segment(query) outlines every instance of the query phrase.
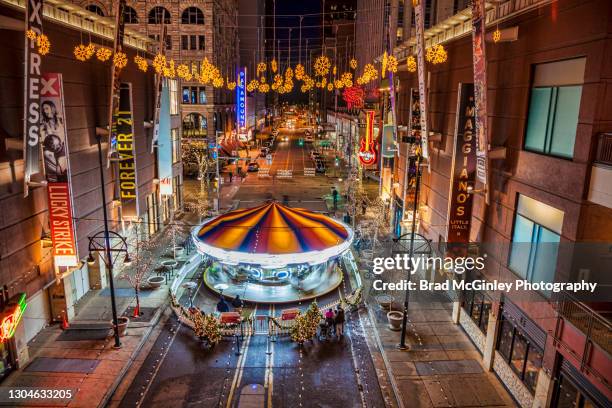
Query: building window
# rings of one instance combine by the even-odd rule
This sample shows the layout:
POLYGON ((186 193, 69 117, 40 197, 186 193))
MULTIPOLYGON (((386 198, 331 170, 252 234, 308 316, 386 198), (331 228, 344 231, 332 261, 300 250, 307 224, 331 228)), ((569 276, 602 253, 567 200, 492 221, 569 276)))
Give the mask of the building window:
POLYGON ((169 79, 168 82, 169 91, 170 107, 170 115, 177 115, 179 112, 178 88, 177 80, 175 79, 169 79))
POLYGON ((199 90, 199 103, 201 104, 205 104, 207 103, 207 99, 205 89, 204 87, 200 87, 199 90))
POLYGON ((525 384, 532 394, 535 393, 535 389, 539 372, 542 365, 543 351, 537 346, 527 337, 509 320, 502 316, 501 328, 498 340, 497 349, 499 353, 510 366, 524 384, 525 384))
POLYGON ((103 11, 99 6, 94 4, 90 4, 85 7, 86 10, 93 13, 98 15, 104 17, 105 15, 103 11))
POLYGON ((195 24, 200 25, 204 24, 204 14, 199 8, 195 7, 189 7, 183 11, 181 18, 181 24, 195 24))
POLYGON ((483 292, 477 291, 465 292, 465 299, 461 305, 486 337, 489 319, 489 315, 492 305, 491 301, 483 292))
MULTIPOLYGON (((172 49, 172 40, 170 35, 166 35, 165 38, 165 45, 164 43, 165 49, 170 50, 172 49)), ((150 34, 149 37, 157 43, 159 43, 160 35, 158 34, 150 34)))
POLYGON ((590 399, 581 388, 576 385, 564 372, 560 372, 555 388, 555 393, 551 407, 556 408, 593 408, 601 406, 590 399))
POLYGON ((137 24, 138 22, 138 17, 137 13, 134 8, 133 8, 129 6, 125 6, 124 11, 124 22, 127 24, 137 24))
POLYGON ((183 118, 183 123, 182 134, 183 138, 205 138, 207 135, 207 122, 206 118, 202 115, 197 113, 190 113, 183 118))
POLYGON ((573 158, 573 153, 581 98, 584 73, 585 58, 536 65, 534 73, 534 80, 530 98, 525 140, 525 150, 566 158, 573 158))
POLYGON ((174 210, 178 210, 182 206, 183 200, 182 194, 183 192, 181 186, 180 180, 180 176, 175 176, 173 179, 172 187, 173 187, 174 210))
POLYGON ((181 157, 179 133, 177 128, 172 128, 171 131, 172 156, 172 163, 174 164, 179 162, 181 157))
POLYGON ((198 35, 198 49, 201 50, 205 50, 205 36, 203 35, 198 35))
POLYGON ((164 24, 170 24, 171 22, 170 12, 165 8, 161 6, 156 6, 149 12, 148 19, 148 24, 162 24, 162 20, 164 24))
MULTIPOLYGON (((558 249, 564 213, 557 209, 523 195, 519 195, 512 240, 509 262, 509 268, 526 280, 533 282, 554 282, 558 249)), ((542 292, 546 297, 550 296, 550 292, 542 292)))
POLYGON ((148 230, 149 236, 150 236, 156 233, 159 227, 158 222, 159 222, 158 217, 158 212, 157 197, 155 193, 152 193, 147 196, 146 200, 147 206, 148 230))
POLYGON ((190 94, 189 87, 183 87, 182 92, 182 103, 187 104, 191 103, 190 102, 190 97, 189 99, 190 94))
POLYGON ((205 35, 181 35, 181 50, 205 50, 205 35))

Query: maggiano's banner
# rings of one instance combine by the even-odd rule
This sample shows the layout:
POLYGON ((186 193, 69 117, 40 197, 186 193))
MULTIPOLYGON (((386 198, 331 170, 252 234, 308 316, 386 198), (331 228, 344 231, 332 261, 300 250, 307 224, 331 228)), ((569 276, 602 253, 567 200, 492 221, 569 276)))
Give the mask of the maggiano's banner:
MULTIPOLYGON (((488 181, 487 178, 488 143, 487 138, 487 86, 486 63, 485 40, 485 0, 472 0, 473 54, 474 83, 475 103, 476 115, 475 119, 476 131, 476 178, 486 186, 488 181)), ((488 194, 485 194, 486 199, 488 203, 488 194)))
POLYGON ((420 115, 419 115, 421 126, 420 132, 421 134, 421 154, 423 158, 428 159, 428 136, 429 136, 427 124, 427 100, 426 77, 425 50, 424 28, 425 0, 413 0, 415 15, 417 54, 418 84, 419 93, 420 115))
POLYGON ((475 180, 476 162, 475 108, 474 84, 459 84, 456 123, 452 164, 449 207, 448 212, 448 222, 447 241, 449 245, 449 252, 457 256, 463 256, 466 252, 470 237, 472 202, 473 195, 469 192, 468 187, 473 185, 475 180))
POLYGON ((40 136, 42 140, 44 165, 48 189, 48 203, 54 261, 56 267, 62 267, 77 266, 78 262, 72 208, 72 200, 68 154, 67 132, 65 120, 62 75, 58 73, 51 73, 42 75, 41 82, 41 93, 40 97, 41 109, 40 136))
POLYGON ((116 123, 113 124, 116 129, 116 149, 118 156, 118 172, 120 197, 123 219, 137 219, 139 214, 138 207, 138 196, 135 153, 133 126, 131 83, 121 83, 119 90, 119 99, 118 110, 116 116, 116 123))
MULTIPOLYGON (((24 174, 24 196, 28 197, 29 187, 29 183, 32 175, 40 173, 40 141, 39 136, 40 114, 40 95, 41 57, 37 50, 36 39, 31 39, 25 36, 24 81, 24 174)), ((26 31, 31 30, 38 35, 42 33, 42 24, 43 0, 26 0, 25 25, 26 31)))

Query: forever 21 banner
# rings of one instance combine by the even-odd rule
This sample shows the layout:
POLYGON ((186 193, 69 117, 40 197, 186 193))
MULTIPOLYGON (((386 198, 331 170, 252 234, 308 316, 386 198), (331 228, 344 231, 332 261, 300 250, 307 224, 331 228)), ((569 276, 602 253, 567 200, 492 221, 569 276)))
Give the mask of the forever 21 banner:
POLYGON ((476 148, 474 83, 459 84, 454 150, 453 154, 450 191, 451 195, 448 212, 448 230, 447 239, 450 255, 464 256, 470 239, 470 233, 472 209, 472 195, 468 187, 474 186, 476 167, 476 148))
POLYGON ((121 83, 119 91, 119 108, 115 117, 116 141, 116 148, 119 160, 118 165, 119 188, 122 212, 122 219, 134 219, 138 218, 138 195, 135 153, 133 125, 132 100, 131 83, 121 83))

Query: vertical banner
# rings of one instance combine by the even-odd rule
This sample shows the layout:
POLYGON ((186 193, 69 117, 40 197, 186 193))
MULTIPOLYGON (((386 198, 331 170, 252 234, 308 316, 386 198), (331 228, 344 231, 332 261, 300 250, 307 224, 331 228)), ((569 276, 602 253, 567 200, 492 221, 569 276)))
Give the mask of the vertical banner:
POLYGON ((428 160, 428 136, 429 136, 427 124, 427 85, 425 57, 424 21, 425 7, 425 0, 413 0, 413 3, 415 15, 417 54, 418 85, 419 93, 421 133, 421 147, 422 151, 421 156, 428 160))
MULTIPOLYGON (((111 64, 110 98, 109 103, 109 119, 108 123, 110 124, 108 150, 108 163, 110 166, 110 159, 114 156, 117 151, 117 129, 112 125, 116 124, 116 118, 119 107, 120 69, 111 64)), ((116 5, 115 16, 115 26, 113 50, 113 56, 118 52, 123 52, 124 28, 125 30, 124 17, 124 13, 126 5, 126 0, 119 0, 116 5)))
MULTIPOLYGON (((409 144, 406 150, 405 168, 403 190, 403 208, 402 213, 405 220, 406 218, 406 205, 408 185, 410 180, 411 172, 411 161, 410 159, 415 157, 421 145, 421 132, 420 111, 419 90, 411 87, 410 92, 410 106, 409 123, 410 131, 409 144)), ((414 176, 416 176, 416 172, 415 170, 414 176)))
MULTIPOLYGON (((487 116, 487 81, 485 39, 485 0, 472 0, 473 52, 474 86, 476 117, 476 162, 476 176, 479 181, 483 183, 486 188, 488 181, 488 173, 487 169, 488 163, 487 116)), ((485 196, 488 204, 488 192, 485 196)))
POLYGON ((119 89, 119 100, 115 126, 116 130, 116 150, 118 154, 118 172, 120 197, 123 219, 134 219, 138 218, 138 193, 136 172, 135 149, 134 142, 132 104, 132 99, 131 84, 127 83, 121 83, 119 89))
POLYGON ((68 154, 67 131, 65 121, 62 75, 58 73, 50 73, 42 75, 41 82, 40 98, 41 106, 40 135, 42 142, 44 165, 48 189, 48 205, 54 261, 56 267, 78 266, 78 258, 76 246, 72 207, 72 200, 68 154))
MULTIPOLYGON (((39 135, 40 113, 40 97, 41 57, 37 50, 36 39, 31 39, 25 36, 24 57, 24 130, 23 138, 24 138, 23 150, 24 166, 24 197, 27 197, 29 192, 29 183, 32 175, 40 173, 40 142, 39 135)), ((25 25, 25 31, 31 30, 38 35, 42 33, 42 24, 43 0, 26 0, 25 25)))
POLYGON ((246 68, 244 68, 239 71, 238 82, 236 89, 236 102, 238 109, 238 114, 237 133, 246 132, 246 125, 247 127, 246 118, 246 68))
POLYGON ((173 194, 172 187, 172 151, 171 128, 170 105, 169 87, 168 80, 163 79, 163 82, 160 101, 158 146, 157 150, 158 162, 158 175, 160 182, 160 194, 163 196, 168 196, 173 194))
POLYGON ((467 244, 469 243, 472 211, 473 195, 469 193, 468 187, 473 185, 475 181, 476 165, 476 117, 474 92, 475 88, 474 84, 459 84, 453 157, 451 171, 450 197, 448 211, 448 224, 447 239, 450 254, 457 256, 464 256, 467 251, 467 244))
MULTIPOLYGON (((159 137, 159 118, 161 106, 161 98, 163 78, 161 74, 155 73, 155 107, 153 123, 154 123, 154 127, 152 140, 151 147, 151 153, 153 153, 156 146, 157 146, 159 137)), ((165 56, 165 41, 167 30, 164 18, 162 18, 162 22, 161 33, 159 41, 159 49, 161 54, 165 56)))
POLYGON ((361 163, 366 166, 371 165, 375 163, 377 158, 376 153, 374 138, 374 123, 375 119, 374 114, 376 113, 372 110, 368 110, 365 112, 366 118, 365 134, 360 143, 360 147, 358 153, 358 157, 361 163))

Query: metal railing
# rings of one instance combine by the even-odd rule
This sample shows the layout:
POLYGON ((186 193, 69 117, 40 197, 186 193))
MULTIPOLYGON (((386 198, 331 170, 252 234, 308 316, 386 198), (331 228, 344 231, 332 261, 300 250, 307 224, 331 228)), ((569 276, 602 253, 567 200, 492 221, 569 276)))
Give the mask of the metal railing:
POLYGON ((595 162, 612 166, 612 133, 603 133, 599 134, 596 154, 595 158, 595 162))
POLYGON ((588 344, 589 340, 596 344, 612 356, 612 323, 606 319, 599 313, 576 299, 567 292, 561 292, 554 304, 556 309, 561 316, 586 335, 588 344))

